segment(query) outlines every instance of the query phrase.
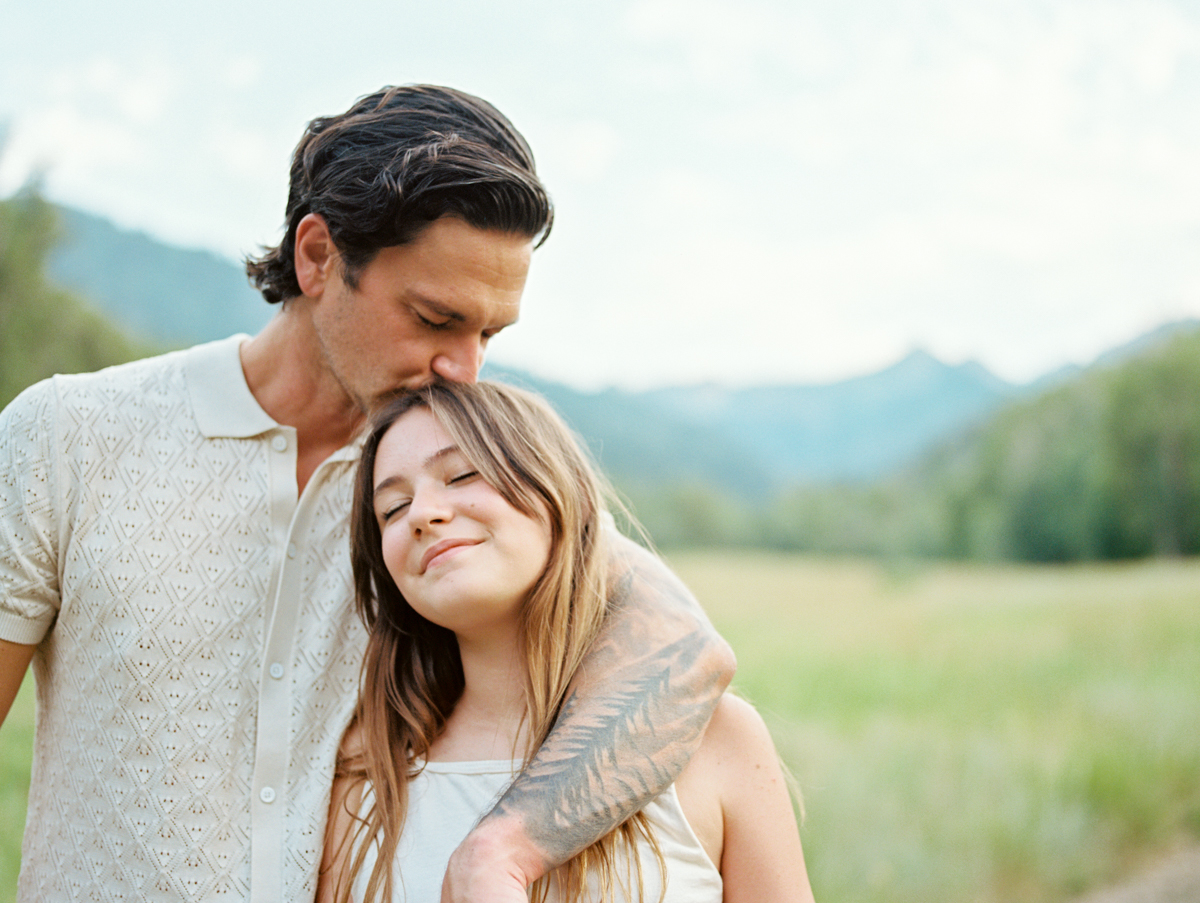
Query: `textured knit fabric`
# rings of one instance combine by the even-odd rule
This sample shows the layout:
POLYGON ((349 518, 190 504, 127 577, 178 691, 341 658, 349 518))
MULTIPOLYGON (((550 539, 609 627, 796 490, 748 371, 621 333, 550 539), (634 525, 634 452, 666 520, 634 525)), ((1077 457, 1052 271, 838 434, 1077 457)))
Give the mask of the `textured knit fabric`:
POLYGON ((0 417, 0 638, 39 645, 34 658, 38 719, 19 894, 21 901, 306 901, 313 896, 336 748, 354 706, 364 633, 353 611, 348 559, 348 511, 356 448, 344 448, 323 464, 297 500, 295 431, 272 422, 248 391, 238 358, 241 336, 92 374, 52 378, 24 392, 0 417))
MULTIPOLYGON (((489 811, 511 781, 518 763, 506 761, 431 763, 411 782, 409 809, 393 867, 394 894, 391 903, 426 903, 439 900, 442 881, 450 855, 482 815, 489 811)), ((720 874, 706 854, 681 808, 673 785, 645 807, 666 862, 668 879, 665 903, 722 903, 723 886, 720 874)), ((657 901, 662 886, 659 865, 645 842, 639 846, 643 880, 641 895, 618 897, 618 901, 657 901)), ((373 845, 353 888, 352 900, 361 903, 375 858, 373 845)), ((369 789, 363 801, 364 810, 372 803, 369 789)), ((550 900, 555 903, 560 899, 552 893, 550 900)))

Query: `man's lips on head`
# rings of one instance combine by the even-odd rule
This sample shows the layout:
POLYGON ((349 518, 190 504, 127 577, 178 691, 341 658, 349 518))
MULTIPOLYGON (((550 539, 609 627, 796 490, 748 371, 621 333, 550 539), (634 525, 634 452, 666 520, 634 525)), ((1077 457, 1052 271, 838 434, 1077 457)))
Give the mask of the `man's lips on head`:
POLYGON ((458 537, 442 540, 435 543, 428 548, 421 557, 419 573, 424 574, 433 560, 443 553, 453 548, 478 544, 483 540, 458 537))

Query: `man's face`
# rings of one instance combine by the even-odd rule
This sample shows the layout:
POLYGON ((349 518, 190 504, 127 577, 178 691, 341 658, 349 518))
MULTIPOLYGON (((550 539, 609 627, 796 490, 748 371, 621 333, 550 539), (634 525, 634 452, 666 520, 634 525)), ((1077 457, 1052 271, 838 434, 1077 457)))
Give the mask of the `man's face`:
POLYGON ((326 368, 349 398, 365 412, 379 396, 396 389, 421 386, 437 378, 470 383, 476 379, 489 338, 516 322, 532 251, 532 240, 524 236, 475 228, 457 217, 441 217, 405 245, 383 248, 361 272, 355 289, 343 280, 340 261, 335 261, 313 311, 313 325, 326 368))

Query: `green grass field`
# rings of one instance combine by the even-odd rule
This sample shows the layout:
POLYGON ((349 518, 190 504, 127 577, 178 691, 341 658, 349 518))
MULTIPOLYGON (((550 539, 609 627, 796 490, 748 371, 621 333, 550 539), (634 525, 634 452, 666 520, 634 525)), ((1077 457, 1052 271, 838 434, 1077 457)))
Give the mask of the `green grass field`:
POLYGON ((1123 874, 1155 852, 1200 835, 1200 561, 1053 568, 954 566, 896 567, 765 556, 713 554, 680 556, 671 560, 739 654, 738 689, 761 707, 803 789, 807 814, 803 835, 816 896, 825 901, 973 901, 1063 901, 1123 874))
POLYGON ((28 673, 20 691, 0 731, 0 901, 10 903, 14 900, 20 859, 20 845, 25 817, 33 736, 34 716, 33 679, 28 673))
MULTIPOLYGON (((736 688, 761 708, 804 792, 806 856, 818 900, 842 903, 993 903, 1063 901, 1119 877, 1162 850, 1200 835, 1200 561, 1067 567, 897 566, 721 552, 672 556, 672 564, 694 589, 740 658, 736 688)), ((12 899, 33 713, 28 685, 0 735, 3 783, 0 787, 0 900, 12 899)))

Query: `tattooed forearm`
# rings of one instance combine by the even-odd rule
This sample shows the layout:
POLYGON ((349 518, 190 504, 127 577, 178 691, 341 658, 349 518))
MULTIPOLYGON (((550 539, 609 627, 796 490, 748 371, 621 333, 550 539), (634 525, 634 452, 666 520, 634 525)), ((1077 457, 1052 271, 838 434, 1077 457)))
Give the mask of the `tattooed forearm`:
POLYGON ((732 655, 710 626, 695 600, 665 567, 642 549, 622 548, 621 570, 611 583, 612 618, 587 659, 549 737, 489 817, 519 817, 529 841, 541 851, 547 869, 560 864, 628 818, 673 781, 697 747, 713 709, 732 675, 732 655))
MULTIPOLYGON (((606 693, 604 699, 581 700, 577 692, 568 700, 550 737, 532 762, 496 807, 496 815, 519 815, 532 842, 543 851, 548 863, 562 862, 612 829, 669 785, 687 761, 712 712, 713 702, 706 693, 681 705, 666 700, 671 683, 670 662, 658 673, 622 682, 626 687, 606 693)), ((694 637, 663 653, 665 659, 693 658, 694 637)))

